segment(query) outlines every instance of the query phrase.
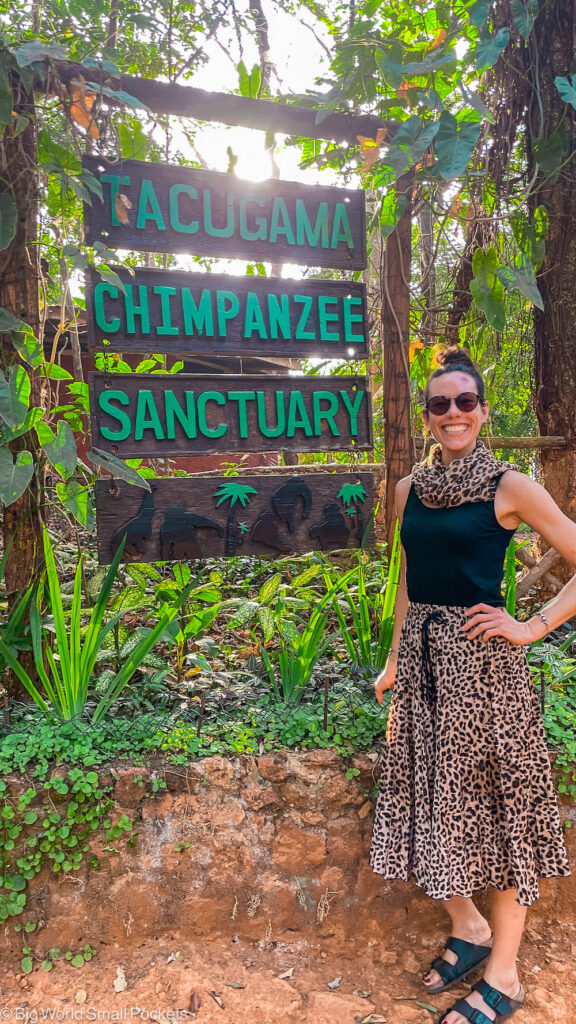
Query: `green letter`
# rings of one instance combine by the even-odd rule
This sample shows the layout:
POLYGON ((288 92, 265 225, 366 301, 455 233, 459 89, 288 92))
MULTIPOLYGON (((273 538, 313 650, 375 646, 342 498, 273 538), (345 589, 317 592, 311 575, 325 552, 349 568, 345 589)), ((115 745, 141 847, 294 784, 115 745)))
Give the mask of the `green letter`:
POLYGON ((196 200, 198 196, 197 190, 191 186, 183 184, 177 184, 170 187, 169 198, 169 208, 170 222, 172 227, 176 232, 188 234, 192 234, 198 231, 198 221, 191 220, 187 225, 181 221, 180 216, 178 197, 182 194, 189 196, 192 200, 196 200))
POLYGON ((272 214, 271 216, 269 242, 276 242, 280 234, 285 235, 289 244, 294 245, 295 241, 293 230, 291 224, 285 198, 278 197, 273 200, 272 214))
POLYGON ((125 306, 126 314, 126 326, 127 334, 132 334, 139 333, 143 335, 150 332, 150 322, 147 292, 147 288, 144 284, 138 286, 140 304, 135 306, 133 295, 133 285, 126 284, 125 306), (136 332, 135 319, 136 315, 141 318, 141 327, 140 332, 136 332))
POLYGON ((179 335, 179 329, 171 324, 170 305, 170 296, 176 295, 176 288, 169 286, 154 286, 154 293, 160 295, 161 301, 161 306, 162 324, 156 327, 156 333, 159 335, 179 335))
POLYGON ((107 427, 100 425, 100 431, 103 437, 111 441, 122 441, 129 437, 131 430, 131 423, 129 415, 121 410, 112 407, 111 403, 115 401, 122 405, 130 405, 130 400, 128 396, 125 392, 118 390, 105 390, 98 397, 98 405, 102 412, 108 415, 119 422, 121 426, 119 430, 115 432, 107 427))
POLYGON ((221 423, 217 426, 213 428, 209 427, 206 421, 206 405, 208 401, 213 401, 222 406, 226 404, 225 396, 221 393, 216 391, 201 392, 197 399, 197 405, 198 425, 200 433, 204 436, 210 438, 218 438, 227 432, 228 427, 225 423, 221 423))
POLYGON ((218 290, 216 294, 217 300, 218 335, 225 338, 227 334, 227 321, 234 318, 239 313, 239 301, 236 295, 231 292, 218 290), (231 304, 226 308, 226 300, 231 304))
POLYGON ((258 418, 258 429, 263 436, 270 438, 275 438, 280 436, 284 433, 286 424, 286 411, 283 391, 276 391, 276 413, 277 423, 276 427, 272 428, 268 426, 266 416, 265 392, 259 391, 256 394, 258 418))
POLYGON ((254 223, 258 229, 254 231, 249 229, 247 223, 247 207, 249 203, 255 203, 260 208, 265 209, 266 205, 266 201, 255 196, 251 196, 241 197, 239 201, 239 224, 240 236, 245 240, 265 240, 266 236, 267 222, 265 217, 254 217, 254 223))
POLYGON ((208 337, 214 337, 214 327, 211 301, 212 295, 210 289, 203 289, 197 306, 189 288, 182 288, 182 302, 184 321, 184 332, 186 336, 193 336, 195 330, 198 335, 203 333, 208 337))
POLYGON ((254 331, 258 333, 260 338, 267 339, 267 333, 257 294, 252 292, 248 292, 247 297, 244 330, 245 337, 251 338, 254 331))
POLYGON ((224 228, 215 228, 212 222, 212 195, 209 189, 203 189, 203 196, 204 226, 206 234, 216 237, 229 238, 233 236, 235 228, 235 220, 234 197, 231 193, 226 193, 226 223, 224 228))
POLYGON ((337 396, 333 392, 323 391, 313 392, 312 398, 314 426, 314 435, 322 435, 322 420, 325 420, 329 426, 332 435, 336 436, 340 436, 340 432, 335 421, 335 416, 338 411, 339 404, 337 396), (325 399, 328 403, 328 409, 322 410, 320 403, 325 399))
POLYGON ((154 220, 158 230, 166 230, 166 228, 155 191, 153 182, 148 179, 143 179, 139 201, 136 227, 140 229, 145 227, 148 220, 154 220))
POLYGON ((94 289, 94 309, 97 326, 101 329, 113 334, 118 331, 120 327, 120 318, 114 317, 111 321, 107 322, 105 318, 104 301, 104 294, 108 293, 110 298, 114 299, 118 298, 118 288, 104 282, 99 282, 94 289))
POLYGON ((307 241, 310 246, 318 246, 321 237, 321 248, 329 248, 329 235, 328 204, 322 201, 319 205, 314 227, 313 229, 309 219, 304 200, 300 199, 296 199, 295 205, 296 215, 296 229, 297 245, 303 245, 307 241))
POLYGON ((332 233, 331 248, 336 249, 340 241, 345 241, 350 249, 354 249, 354 243, 349 223, 347 209, 345 203, 337 203, 335 207, 333 227, 332 233))
POLYGON ((120 190, 120 185, 129 185, 132 179, 127 176, 121 176, 113 174, 101 174, 100 181, 110 183, 110 198, 111 220, 113 226, 122 226, 120 221, 117 216, 116 207, 116 200, 120 190))
POLYGON ((309 296, 294 295, 294 303, 298 302, 303 304, 303 309, 298 322, 295 335, 295 340, 315 340, 315 332, 306 332, 304 329, 308 320, 312 305, 312 298, 309 296))
POLYGON ((231 391, 227 393, 228 400, 239 402, 238 403, 239 436, 242 438, 248 438, 248 432, 247 403, 255 398, 255 391, 231 391))
POLYGON ((331 296, 319 296, 318 300, 319 312, 320 334, 320 340, 325 341, 339 341, 340 334, 328 331, 328 323, 338 322, 339 317, 338 312, 329 313, 326 308, 328 304, 338 304, 338 298, 331 296))
POLYGON ((182 428, 184 433, 187 438, 197 438, 197 433, 195 403, 194 401, 195 397, 194 392, 190 391, 184 392, 186 404, 186 411, 183 410, 173 390, 167 390, 164 395, 165 405, 166 427, 166 437, 171 440, 175 439, 176 434, 175 427, 175 420, 177 420, 182 428))
POLYGON ((288 295, 282 295, 278 296, 271 294, 267 295, 268 305, 268 313, 270 328, 270 337, 276 340, 279 336, 278 330, 281 330, 283 339, 290 339, 291 332, 288 295))
POLYGON ((138 395, 134 433, 134 441, 142 441, 144 430, 153 430, 156 440, 165 440, 164 432, 159 418, 154 399, 153 393, 148 390, 139 390, 138 395))
POLYGON ((352 325, 355 323, 363 323, 363 317, 362 313, 352 313, 352 306, 362 306, 362 298, 358 296, 346 296, 343 301, 344 330, 345 334, 345 341, 350 343, 359 342, 364 342, 364 335, 359 335, 352 333, 352 325))
POLYGON ((364 397, 365 393, 364 391, 353 392, 354 396, 354 400, 352 403, 346 391, 340 391, 341 398, 350 416, 350 432, 352 436, 356 436, 358 433, 358 413, 364 397))
POLYGON ((286 433, 286 437, 293 437, 296 429, 304 429, 304 433, 306 437, 310 437, 314 436, 303 396, 300 391, 292 391, 289 398, 288 423, 286 433))

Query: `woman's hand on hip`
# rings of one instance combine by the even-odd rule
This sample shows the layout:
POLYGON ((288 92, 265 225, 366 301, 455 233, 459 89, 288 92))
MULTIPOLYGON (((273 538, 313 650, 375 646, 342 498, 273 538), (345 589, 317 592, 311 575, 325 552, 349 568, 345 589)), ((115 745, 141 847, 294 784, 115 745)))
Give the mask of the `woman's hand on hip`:
POLYGON ((493 637, 502 637, 514 645, 520 646, 529 644, 538 639, 530 623, 526 622, 520 622, 510 615, 504 607, 495 607, 485 604, 477 604, 466 611, 467 622, 462 626, 462 631, 467 633, 471 639, 479 638, 484 642, 493 637))
POLYGON ((383 693, 388 690, 393 688, 396 675, 396 660, 388 661, 386 666, 374 682, 374 689, 377 702, 382 705, 383 699, 383 693))

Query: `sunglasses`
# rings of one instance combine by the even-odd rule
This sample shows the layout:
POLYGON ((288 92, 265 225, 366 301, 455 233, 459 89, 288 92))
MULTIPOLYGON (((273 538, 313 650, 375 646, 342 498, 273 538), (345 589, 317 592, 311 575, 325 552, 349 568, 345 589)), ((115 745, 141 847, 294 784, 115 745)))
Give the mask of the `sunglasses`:
MULTIPOLYGON (((473 411, 481 400, 478 394, 470 392, 463 392, 453 399, 458 409, 462 412, 468 413, 473 411)), ((426 404, 426 410, 430 413, 437 416, 444 415, 450 408, 452 400, 445 396, 439 395, 429 399, 426 404)))

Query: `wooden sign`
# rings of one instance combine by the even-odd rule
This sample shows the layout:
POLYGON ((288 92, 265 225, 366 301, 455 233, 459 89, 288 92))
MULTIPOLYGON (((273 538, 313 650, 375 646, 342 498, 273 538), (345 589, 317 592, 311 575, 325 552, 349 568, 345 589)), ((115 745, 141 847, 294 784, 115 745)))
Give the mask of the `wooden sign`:
POLYGON ((105 564, 110 562, 125 535, 124 560, 140 562, 245 555, 267 554, 277 557, 314 550, 328 550, 373 545, 373 491, 371 474, 311 474, 307 476, 177 477, 152 480, 149 492, 121 481, 101 480, 96 482, 96 497, 99 561, 105 564))
POLYGON ((366 267, 365 192, 271 180, 255 183, 242 181, 231 174, 137 161, 125 161, 110 167, 100 157, 84 156, 82 165, 94 174, 103 185, 103 203, 93 196, 92 205, 84 204, 85 239, 89 245, 98 240, 110 247, 175 253, 180 252, 257 261, 299 263, 311 266, 354 270, 366 267))
POLYGON ((125 353, 165 353, 279 357, 368 358, 368 333, 365 285, 356 282, 311 280, 292 281, 285 279, 190 273, 181 271, 135 268, 133 276, 125 269, 117 269, 123 288, 102 279, 94 270, 88 272, 86 294, 89 349, 102 351, 104 338, 109 342, 109 350, 125 353))
POLYGON ((93 445, 123 458, 185 456, 224 452, 339 451, 372 448, 372 435, 370 399, 366 377, 331 377, 165 374, 111 374, 96 373, 89 376, 93 445))

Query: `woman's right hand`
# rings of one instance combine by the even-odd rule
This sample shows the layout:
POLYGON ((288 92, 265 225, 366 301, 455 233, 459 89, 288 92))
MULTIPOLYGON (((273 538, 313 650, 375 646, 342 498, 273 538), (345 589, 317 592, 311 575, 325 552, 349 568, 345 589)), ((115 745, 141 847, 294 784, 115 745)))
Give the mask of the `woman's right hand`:
POLYGON ((388 660, 384 669, 377 678, 374 683, 374 689, 377 702, 382 705, 383 699, 383 693, 388 690, 393 688, 395 680, 397 663, 395 659, 393 660, 388 660))

